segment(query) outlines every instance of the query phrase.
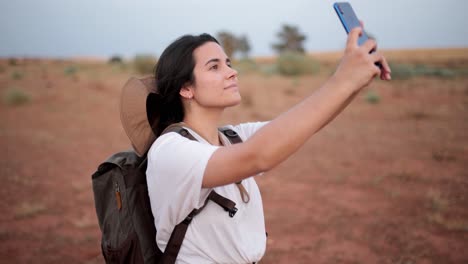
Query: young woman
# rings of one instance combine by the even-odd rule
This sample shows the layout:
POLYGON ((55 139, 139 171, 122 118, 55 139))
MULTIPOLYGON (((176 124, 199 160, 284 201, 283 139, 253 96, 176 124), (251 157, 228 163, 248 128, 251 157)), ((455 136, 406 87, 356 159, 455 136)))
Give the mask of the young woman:
POLYGON ((217 204, 208 203, 201 213, 195 217, 189 226, 177 259, 177 263, 251 263, 259 261, 264 254, 266 246, 264 216, 260 192, 253 176, 271 169, 295 152, 312 136, 342 111, 362 88, 366 86, 378 75, 384 80, 390 80, 390 69, 384 57, 379 53, 368 53, 376 47, 375 41, 371 40, 360 46, 356 43, 362 29, 358 28, 350 32, 343 57, 335 73, 316 91, 288 111, 269 122, 247 123, 231 127, 243 138, 243 143, 231 145, 225 136, 217 130, 225 108, 240 104, 241 98, 239 91, 237 71, 231 67, 231 62, 217 41, 209 35, 183 36, 168 46, 159 59, 155 72, 157 92, 157 103, 149 106, 149 111, 158 111, 158 123, 153 126, 157 139, 148 151, 147 183, 156 227, 158 231, 156 239, 159 248, 164 251, 172 231, 193 209, 202 207, 210 191, 214 189, 217 193, 235 202, 239 212, 232 218, 217 204), (175 132, 160 134, 168 125, 180 122, 198 141, 189 140, 175 132), (249 200, 242 199, 241 192, 235 183, 242 180, 242 184, 249 196, 249 200), (376 61, 383 65, 382 70, 375 66, 376 61))

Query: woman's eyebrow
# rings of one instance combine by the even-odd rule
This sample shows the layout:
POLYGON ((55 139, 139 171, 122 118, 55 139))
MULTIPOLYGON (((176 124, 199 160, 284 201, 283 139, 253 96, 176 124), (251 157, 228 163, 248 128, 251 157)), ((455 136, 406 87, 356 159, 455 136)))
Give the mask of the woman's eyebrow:
MULTIPOLYGON (((209 60, 205 63, 205 66, 212 62, 218 62, 222 61, 218 58, 214 58, 209 60)), ((226 58, 226 63, 230 63, 232 61, 228 58, 226 58)))

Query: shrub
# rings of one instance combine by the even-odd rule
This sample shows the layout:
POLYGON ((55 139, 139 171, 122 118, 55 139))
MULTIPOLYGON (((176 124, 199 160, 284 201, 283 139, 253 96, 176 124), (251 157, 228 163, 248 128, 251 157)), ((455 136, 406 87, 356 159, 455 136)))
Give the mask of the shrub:
POLYGON ((76 74, 78 70, 78 68, 76 66, 72 65, 68 66, 64 69, 64 74, 68 76, 72 76, 76 74))
POLYGON ((456 72, 450 69, 444 68, 440 68, 442 69, 433 69, 432 73, 430 74, 433 76, 444 78, 452 78, 456 77, 456 72))
POLYGON ((266 65, 261 65, 259 68, 260 72, 265 75, 268 76, 274 75, 278 73, 278 68, 276 64, 264 64, 266 65))
POLYGON ((141 74, 152 74, 157 61, 157 58, 151 55, 136 55, 134 61, 134 67, 137 72, 141 74))
POLYGON ((258 70, 258 66, 256 62, 255 61, 251 59, 246 58, 236 61, 234 61, 233 66, 233 68, 237 70, 240 73, 249 73, 254 72, 258 70))
POLYGON ((123 63, 123 61, 122 57, 118 55, 115 55, 111 57, 108 62, 111 64, 119 64, 123 63))
POLYGON ((14 71, 11 76, 13 78, 11 79, 18 80, 19 80, 23 78, 23 73, 18 71, 14 71))
POLYGON ((422 64, 414 65, 416 66, 405 64, 397 64, 391 63, 390 67, 392 71, 392 79, 399 79, 403 80, 418 76, 432 76, 440 78, 452 78, 456 77, 460 73, 448 68, 438 68, 430 67, 422 64))
POLYGON ((9 58, 8 60, 8 64, 11 66, 15 66, 19 64, 17 59, 15 58, 9 58))
POLYGON ((416 75, 416 73, 411 65, 404 64, 400 64, 390 63, 389 66, 390 66, 392 79, 396 79, 405 80, 411 78, 416 75))
POLYGON ((380 102, 380 97, 376 92, 372 91, 368 91, 365 96, 365 100, 369 103, 374 104, 376 104, 380 102))
POLYGON ((26 103, 30 101, 31 100, 30 95, 25 92, 21 90, 16 88, 12 88, 12 89, 7 90, 5 94, 4 95, 4 102, 9 105, 21 105, 26 103))
POLYGON ((278 72, 283 75, 288 76, 295 76, 307 74, 314 74, 318 72, 320 67, 319 62, 315 60, 300 53, 294 52, 283 52, 278 58, 277 62, 278 72))

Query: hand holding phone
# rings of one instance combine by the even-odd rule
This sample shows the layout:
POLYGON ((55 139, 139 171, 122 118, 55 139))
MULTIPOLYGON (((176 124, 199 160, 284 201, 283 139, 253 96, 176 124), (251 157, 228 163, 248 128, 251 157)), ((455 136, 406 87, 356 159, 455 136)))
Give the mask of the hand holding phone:
MULTIPOLYGON (((333 6, 345 30, 347 34, 353 29, 357 27, 361 27, 361 24, 354 11, 350 3, 346 2, 336 2, 333 6)), ((366 42, 369 38, 365 31, 362 31, 362 33, 359 38, 358 40, 358 44, 359 46, 366 42)), ((382 70, 382 66, 380 62, 376 62, 375 64, 382 70)), ((375 49, 370 52, 375 52, 375 49)))

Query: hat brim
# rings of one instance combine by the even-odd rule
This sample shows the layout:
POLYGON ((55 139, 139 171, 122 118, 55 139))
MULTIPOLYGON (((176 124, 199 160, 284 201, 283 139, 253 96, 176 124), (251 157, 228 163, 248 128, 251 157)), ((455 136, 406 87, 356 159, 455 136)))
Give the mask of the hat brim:
POLYGON ((129 79, 122 89, 120 104, 120 117, 122 125, 137 155, 141 157, 144 156, 156 138, 148 118, 150 116, 147 112, 147 103, 148 95, 156 91, 156 87, 154 77, 148 76, 149 77, 137 78, 133 77, 129 79))

